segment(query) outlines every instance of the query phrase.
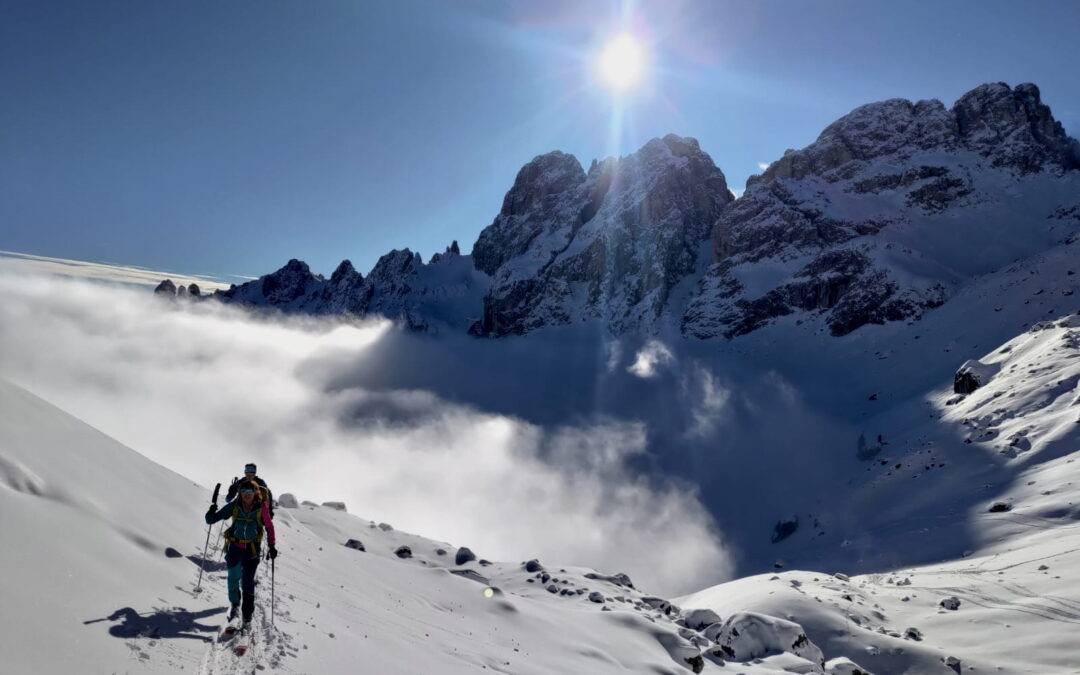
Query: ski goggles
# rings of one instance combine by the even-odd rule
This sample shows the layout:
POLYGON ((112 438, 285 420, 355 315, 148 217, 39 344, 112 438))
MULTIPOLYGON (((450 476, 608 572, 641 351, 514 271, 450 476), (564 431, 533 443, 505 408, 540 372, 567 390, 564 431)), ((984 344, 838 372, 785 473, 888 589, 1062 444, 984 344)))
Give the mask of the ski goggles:
POLYGON ((254 494, 254 490, 250 488, 244 488, 240 490, 240 494, 254 494))

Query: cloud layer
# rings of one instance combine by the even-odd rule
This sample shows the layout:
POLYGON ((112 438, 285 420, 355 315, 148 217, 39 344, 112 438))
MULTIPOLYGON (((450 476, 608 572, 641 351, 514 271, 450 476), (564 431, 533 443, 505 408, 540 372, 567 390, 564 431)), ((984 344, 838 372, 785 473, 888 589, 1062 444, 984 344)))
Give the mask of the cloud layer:
MULTIPOLYGON (((643 476, 630 468, 647 457, 648 435, 643 424, 612 418, 543 425, 420 386, 408 386, 407 363, 418 369, 436 368, 453 344, 419 341, 378 320, 359 325, 309 319, 270 320, 215 303, 168 303, 143 292, 54 277, 17 275, 0 272, 0 373, 164 465, 207 485, 239 475, 245 462, 256 461, 276 492, 293 492, 301 499, 346 501, 350 512, 457 545, 467 545, 488 558, 512 560, 538 556, 552 563, 627 572, 642 586, 660 593, 684 592, 724 579, 731 571, 728 554, 694 487, 643 476), (390 387, 376 375, 390 354, 397 382, 390 387)), ((476 379, 481 390, 483 368, 447 367, 447 378, 476 379)), ((725 398, 708 375, 702 380, 713 393, 702 405, 720 409, 725 398)), ((522 392, 521 406, 543 396, 544 392, 522 392)))

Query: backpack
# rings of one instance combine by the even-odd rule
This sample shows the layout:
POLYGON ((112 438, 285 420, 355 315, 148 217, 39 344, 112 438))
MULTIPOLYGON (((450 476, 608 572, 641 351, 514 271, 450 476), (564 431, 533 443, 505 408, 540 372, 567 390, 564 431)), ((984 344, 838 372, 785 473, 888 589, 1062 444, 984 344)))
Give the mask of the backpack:
POLYGON ((234 503, 232 513, 233 524, 225 530, 223 537, 227 543, 238 543, 249 545, 252 556, 257 556, 264 533, 264 526, 261 520, 263 501, 267 489, 260 487, 260 499, 253 502, 254 511, 250 512, 244 510, 238 498, 234 503))

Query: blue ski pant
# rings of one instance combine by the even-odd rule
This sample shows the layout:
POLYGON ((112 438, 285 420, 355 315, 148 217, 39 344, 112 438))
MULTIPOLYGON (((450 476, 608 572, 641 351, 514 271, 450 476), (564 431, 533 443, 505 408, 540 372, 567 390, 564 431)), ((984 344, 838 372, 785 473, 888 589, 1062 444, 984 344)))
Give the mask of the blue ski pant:
POLYGON ((260 560, 258 547, 254 548, 256 555, 252 555, 252 543, 243 548, 238 546, 234 543, 230 543, 225 559, 228 575, 228 596, 231 604, 242 604, 241 610, 244 620, 249 620, 253 612, 254 606, 255 576, 260 560))

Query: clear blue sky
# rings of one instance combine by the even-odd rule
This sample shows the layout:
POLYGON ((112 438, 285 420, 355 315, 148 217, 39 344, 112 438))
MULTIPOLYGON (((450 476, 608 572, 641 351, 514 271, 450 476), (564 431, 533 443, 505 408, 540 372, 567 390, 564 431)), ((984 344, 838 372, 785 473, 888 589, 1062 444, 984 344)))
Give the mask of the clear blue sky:
POLYGON ((650 138, 671 132, 697 137, 738 190, 759 165, 812 141, 824 126, 859 104, 887 98, 939 98, 948 104, 984 81, 1035 82, 1071 135, 1080 136, 1080 1, 879 2, 857 1, 639 2, 394 0, 390 1, 29 1, 0 0, 0 249, 223 276, 264 274, 296 256, 326 275, 346 256, 363 272, 391 248, 409 247, 428 256, 457 238, 466 251, 497 213, 519 167, 535 155, 556 149, 573 153, 587 166, 592 158, 636 149, 650 138), (611 132, 615 97, 593 81, 589 67, 602 40, 626 26, 651 44, 650 73, 642 87, 624 97, 621 133, 611 132))

